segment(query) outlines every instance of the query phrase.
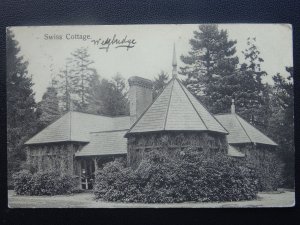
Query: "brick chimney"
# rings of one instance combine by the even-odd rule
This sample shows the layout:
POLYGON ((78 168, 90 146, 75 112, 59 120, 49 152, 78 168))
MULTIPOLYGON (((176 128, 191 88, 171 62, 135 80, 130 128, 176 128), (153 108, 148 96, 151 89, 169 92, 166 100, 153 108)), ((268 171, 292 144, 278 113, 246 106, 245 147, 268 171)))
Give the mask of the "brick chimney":
POLYGON ((136 121, 152 102, 152 89, 153 85, 151 80, 135 76, 128 78, 129 86, 130 86, 129 91, 130 111, 130 121, 131 125, 136 122, 136 121))

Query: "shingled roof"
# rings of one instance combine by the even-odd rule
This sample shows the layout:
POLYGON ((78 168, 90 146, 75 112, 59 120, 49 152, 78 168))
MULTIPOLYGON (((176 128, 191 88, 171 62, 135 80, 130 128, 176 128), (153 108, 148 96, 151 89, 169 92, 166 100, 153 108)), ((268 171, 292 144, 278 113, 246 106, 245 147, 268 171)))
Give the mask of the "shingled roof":
POLYGON ((227 137, 229 145, 230 144, 255 143, 275 146, 277 145, 275 142, 265 135, 252 125, 250 124, 238 115, 235 113, 231 113, 229 114, 225 114, 215 115, 216 119, 229 131, 229 135, 227 137))
POLYGON ((190 92, 186 89, 178 78, 175 75, 166 86, 162 92, 133 125, 126 135, 133 133, 137 133, 159 131, 174 131, 178 130, 193 131, 210 131, 228 134, 226 130, 190 92))
POLYGON ((127 140, 128 139, 124 138, 124 135, 128 129, 124 130, 116 131, 108 131, 92 133, 89 135, 91 135, 90 142, 86 145, 78 152, 74 155, 77 156, 93 156, 98 155, 127 154, 127 140))
POLYGON ((73 141, 80 142, 90 142, 90 132, 121 130, 128 129, 130 121, 129 116, 117 117, 110 117, 90 114, 70 111, 51 124, 31 138, 24 144, 37 144, 59 142, 73 141))

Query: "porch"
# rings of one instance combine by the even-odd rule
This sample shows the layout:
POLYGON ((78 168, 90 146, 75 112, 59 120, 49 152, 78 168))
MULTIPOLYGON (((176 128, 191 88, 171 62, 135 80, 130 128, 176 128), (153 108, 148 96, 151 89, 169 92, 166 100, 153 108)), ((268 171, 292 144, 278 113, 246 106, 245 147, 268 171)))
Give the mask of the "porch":
POLYGON ((122 158, 126 159, 126 154, 120 154, 116 155, 111 155, 91 156, 76 156, 75 159, 75 175, 79 176, 80 182, 80 188, 85 190, 89 190, 93 189, 93 186, 95 178, 95 172, 99 169, 103 168, 104 165, 109 162, 113 161, 117 158, 122 158))

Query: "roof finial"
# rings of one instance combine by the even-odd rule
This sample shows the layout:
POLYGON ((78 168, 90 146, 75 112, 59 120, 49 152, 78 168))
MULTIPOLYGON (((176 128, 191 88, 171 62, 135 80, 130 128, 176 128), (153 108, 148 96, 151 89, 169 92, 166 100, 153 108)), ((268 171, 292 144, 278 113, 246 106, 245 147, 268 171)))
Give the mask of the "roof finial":
POLYGON ((234 99, 232 99, 231 112, 233 114, 235 114, 235 106, 234 99))
POLYGON ((175 44, 174 42, 173 51, 173 57, 172 64, 173 68, 172 72, 172 76, 176 78, 177 76, 177 62, 176 55, 175 44))

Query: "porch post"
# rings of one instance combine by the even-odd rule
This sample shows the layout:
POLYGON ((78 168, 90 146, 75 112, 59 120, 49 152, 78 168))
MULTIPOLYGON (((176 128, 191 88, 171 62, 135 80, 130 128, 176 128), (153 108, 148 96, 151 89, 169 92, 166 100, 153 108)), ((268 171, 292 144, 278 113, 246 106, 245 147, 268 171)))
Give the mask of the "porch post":
POLYGON ((94 161, 95 171, 99 170, 98 169, 97 158, 95 156, 93 159, 94 161))
POLYGON ((82 189, 82 172, 81 159, 76 159, 77 170, 79 178, 79 189, 82 189))

